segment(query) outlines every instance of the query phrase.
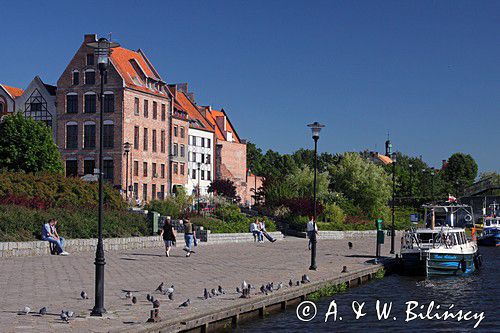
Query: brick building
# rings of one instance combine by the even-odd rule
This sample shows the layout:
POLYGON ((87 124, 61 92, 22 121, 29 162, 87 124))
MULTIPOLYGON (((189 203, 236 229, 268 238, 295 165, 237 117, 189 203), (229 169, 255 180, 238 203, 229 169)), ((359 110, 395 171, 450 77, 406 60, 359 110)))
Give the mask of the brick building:
MULTIPOLYGON (((126 189, 126 177, 134 195, 144 201, 164 196, 170 187, 168 173, 170 147, 168 137, 171 99, 165 83, 142 50, 134 51, 119 47, 113 50, 105 79, 104 108, 104 159, 102 168, 105 179, 120 189, 126 189), (125 142, 131 143, 132 148, 127 161, 123 148, 125 142)), ((96 42, 96 35, 90 34, 84 36, 83 42, 57 82, 57 139, 67 176, 80 176, 92 173, 97 168, 99 140, 100 77, 93 51, 86 43, 96 42)))

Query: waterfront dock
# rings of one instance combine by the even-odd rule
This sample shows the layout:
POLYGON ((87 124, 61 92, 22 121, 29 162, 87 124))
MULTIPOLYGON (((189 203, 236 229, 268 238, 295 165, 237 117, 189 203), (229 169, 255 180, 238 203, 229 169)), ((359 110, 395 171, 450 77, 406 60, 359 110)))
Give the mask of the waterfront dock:
MULTIPOLYGON (((102 318, 89 317, 93 302, 94 265, 92 252, 75 253, 68 257, 48 256, 0 258, 0 323, 3 332, 38 332, 42 331, 61 332, 145 332, 211 331, 223 327, 230 327, 247 318, 262 316, 298 303, 310 293, 329 283, 338 284, 345 282, 351 287, 369 281, 381 266, 366 262, 372 259, 375 249, 375 240, 364 238, 333 240, 320 240, 318 244, 318 271, 308 271, 310 256, 306 240, 288 237, 273 244, 235 243, 197 247, 197 253, 186 259, 181 247, 174 248, 171 258, 165 258, 162 247, 135 250, 107 252, 105 303, 108 313, 102 318), (153 306, 145 299, 148 292, 161 301, 158 323, 146 323, 153 306), (244 280, 256 286, 250 299, 241 299, 234 289, 244 280), (283 288, 266 296, 259 293, 259 288, 263 283, 283 281, 283 288), (174 301, 154 291, 160 282, 175 286, 174 301), (217 288, 220 284, 227 293, 207 300, 203 299, 203 288, 217 288), (40 316, 34 314, 22 315, 16 313, 25 306, 30 306, 33 312, 46 305, 50 315, 40 316), (58 315, 62 309, 74 311, 77 317, 68 324, 61 321, 58 315), (312 282, 298 287, 288 287, 288 280, 298 281, 302 274, 308 274, 312 282), (130 300, 125 298, 123 290, 131 290, 138 299, 138 304, 132 305, 130 300), (80 290, 87 290, 90 300, 79 299, 80 290), (189 298, 192 304, 186 308, 179 308, 180 304, 189 298), (353 242, 353 250, 348 248, 347 241, 353 242), (341 273, 343 266, 347 266, 349 272, 341 273)), ((388 256, 390 245, 386 241, 381 254, 388 256)))

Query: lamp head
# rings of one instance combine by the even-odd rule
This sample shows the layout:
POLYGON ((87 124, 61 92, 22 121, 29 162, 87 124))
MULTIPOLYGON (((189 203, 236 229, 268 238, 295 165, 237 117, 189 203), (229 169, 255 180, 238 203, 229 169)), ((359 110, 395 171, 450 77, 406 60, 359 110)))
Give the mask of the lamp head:
POLYGON ((313 139, 319 139, 319 134, 322 128, 326 126, 324 125, 323 125, 318 122, 315 122, 311 124, 306 125, 311 128, 312 132, 312 135, 313 139))

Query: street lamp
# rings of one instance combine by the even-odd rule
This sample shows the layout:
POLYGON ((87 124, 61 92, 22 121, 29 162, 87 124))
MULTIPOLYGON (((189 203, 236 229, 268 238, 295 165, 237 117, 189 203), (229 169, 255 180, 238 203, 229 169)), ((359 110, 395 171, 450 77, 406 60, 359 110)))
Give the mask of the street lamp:
POLYGON ((319 134, 321 130, 325 126, 317 122, 307 125, 307 126, 311 128, 312 132, 312 137, 314 141, 314 173, 313 196, 313 232, 311 233, 312 237, 311 241, 312 245, 311 250, 311 261, 310 270, 317 270, 316 259, 316 246, 317 242, 316 231, 316 219, 317 215, 316 208, 316 203, 317 169, 317 143, 319 139, 319 134))
POLYGON ((197 163, 198 173, 198 183, 197 200, 197 212, 199 216, 200 214, 200 173, 201 163, 199 162, 197 163))
POLYGON ((131 145, 129 142, 125 142, 123 146, 124 152, 126 156, 126 198, 128 204, 129 194, 129 181, 128 183, 129 175, 129 154, 131 149, 131 145))
POLYGON ((410 176, 410 197, 413 197, 413 166, 410 162, 409 166, 410 176))
POLYGON ((106 38, 101 38, 96 42, 88 43, 87 46, 93 49, 97 58, 98 67, 100 74, 100 106, 99 161, 99 194, 98 217, 98 239, 95 262, 96 269, 95 292, 95 304, 90 316, 102 316, 106 311, 104 307, 104 269, 105 263, 102 234, 102 226, 104 218, 103 213, 103 147, 104 135, 103 131, 104 115, 104 80, 109 62, 109 58, 112 48, 119 47, 118 43, 108 41, 106 38))
POLYGON ((395 248, 394 242, 395 244, 395 178, 396 170, 397 156, 396 152, 391 153, 392 165, 392 200, 391 204, 392 216, 391 237, 391 249, 390 253, 393 254, 395 253, 394 246, 395 248))
POLYGON ((431 200, 434 201, 434 179, 435 171, 434 167, 431 167, 430 176, 431 174, 431 200))

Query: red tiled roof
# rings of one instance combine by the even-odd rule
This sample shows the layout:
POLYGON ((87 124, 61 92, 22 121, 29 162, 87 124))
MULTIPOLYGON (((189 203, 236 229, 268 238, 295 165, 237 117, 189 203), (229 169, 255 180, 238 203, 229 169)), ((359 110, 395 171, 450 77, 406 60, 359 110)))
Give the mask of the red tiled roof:
POLYGON ((386 165, 391 164, 393 163, 391 158, 385 155, 377 154, 377 158, 383 163, 386 165))
POLYGON ((20 96, 23 94, 24 90, 19 88, 9 86, 2 84, 0 84, 11 96, 13 98, 15 98, 20 96))
POLYGON ((205 108, 206 113, 205 111, 206 118, 211 124, 214 127, 215 131, 216 138, 219 140, 225 141, 225 138, 222 132, 215 122, 215 119, 210 112, 206 106, 205 108))
POLYGON ((216 132, 217 139, 225 141, 227 141, 223 133, 224 128, 219 128, 219 126, 216 121, 217 116, 218 117, 225 117, 225 123, 226 131, 232 133, 233 141, 239 143, 240 143, 240 141, 239 137, 233 128, 229 120, 229 119, 224 111, 220 111, 206 107, 206 116, 215 129, 215 134, 216 132))
POLYGON ((148 88, 142 77, 144 75, 149 78, 156 80, 162 79, 155 75, 156 71, 145 57, 143 52, 137 52, 121 47, 116 47, 111 54, 111 61, 124 80, 127 87, 149 93, 165 97, 166 93, 153 89, 148 88), (133 66, 134 61, 138 67, 133 66))
POLYGON ((202 125, 202 127, 197 126, 190 122, 190 127, 208 131, 215 132, 212 126, 207 120, 200 112, 196 106, 191 102, 183 92, 177 90, 176 100, 174 106, 188 113, 190 120, 199 121, 202 125))

